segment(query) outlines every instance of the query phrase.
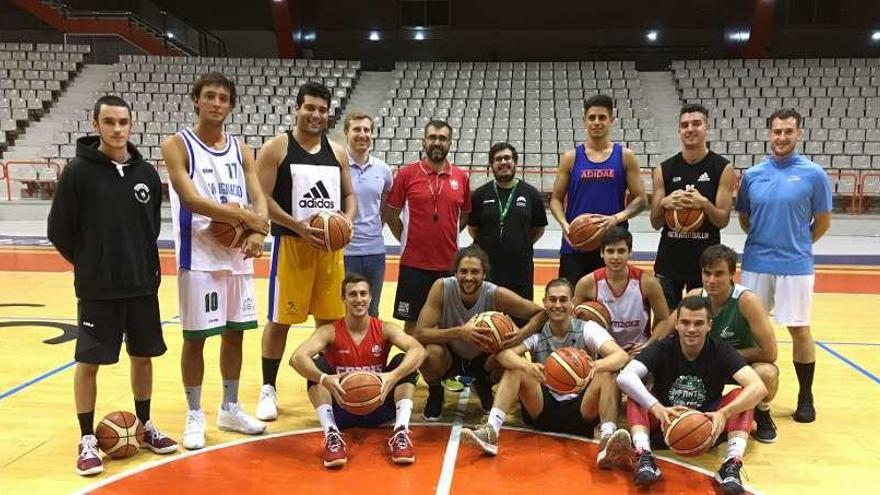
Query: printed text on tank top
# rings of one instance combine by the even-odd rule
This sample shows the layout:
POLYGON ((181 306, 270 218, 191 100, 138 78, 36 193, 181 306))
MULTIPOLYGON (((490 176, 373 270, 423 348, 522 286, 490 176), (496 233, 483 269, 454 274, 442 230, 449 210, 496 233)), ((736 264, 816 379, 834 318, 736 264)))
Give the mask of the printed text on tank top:
MULTIPOLYGON (((589 146, 585 144, 584 152, 589 162, 597 165, 601 165, 610 159, 614 151, 613 143, 608 142, 608 147, 600 151, 596 150, 591 150, 589 146)), ((597 169, 589 168, 582 170, 579 179, 587 180, 608 179, 615 179, 615 168, 601 168, 597 169)))

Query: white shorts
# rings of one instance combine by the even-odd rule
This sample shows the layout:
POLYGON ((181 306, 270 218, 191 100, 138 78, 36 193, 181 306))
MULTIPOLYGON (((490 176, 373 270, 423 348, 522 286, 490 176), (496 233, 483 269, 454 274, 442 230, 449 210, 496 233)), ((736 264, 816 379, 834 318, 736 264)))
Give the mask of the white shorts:
POLYGON ((244 330, 257 328, 257 316, 251 274, 233 274, 227 271, 205 272, 180 269, 178 275, 180 318, 184 339, 197 339, 220 334, 227 330, 244 330))
POLYGON ((811 303, 815 279, 815 275, 778 275, 746 271, 742 271, 742 285, 751 289, 760 300, 768 312, 772 311, 774 320, 782 325, 793 327, 810 325, 811 303))

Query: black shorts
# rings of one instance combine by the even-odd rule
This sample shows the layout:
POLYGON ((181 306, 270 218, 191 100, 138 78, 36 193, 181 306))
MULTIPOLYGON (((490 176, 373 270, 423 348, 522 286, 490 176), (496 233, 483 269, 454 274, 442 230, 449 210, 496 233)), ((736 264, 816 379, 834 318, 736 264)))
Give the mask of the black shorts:
POLYGON ((683 291, 688 291, 702 287, 702 282, 701 277, 692 278, 672 277, 668 277, 664 275, 656 274, 656 277, 660 284, 668 306, 670 311, 676 310, 683 297, 683 291))
POLYGON ((443 380, 459 377, 465 377, 463 382, 478 381, 492 385, 493 381, 489 372, 487 371, 485 366, 489 356, 488 354, 483 354, 471 359, 466 359, 459 356, 447 345, 447 349, 452 356, 452 363, 450 367, 440 379, 443 380))
POLYGON ((580 253, 560 254, 559 276, 568 279, 574 286, 584 276, 604 266, 604 262, 601 257, 599 249, 593 251, 580 253))
POLYGON ((117 362, 124 337, 128 354, 137 357, 155 357, 164 354, 166 350, 161 325, 158 299, 156 294, 131 298, 107 300, 79 299, 78 304, 78 332, 75 351, 75 361, 88 364, 112 364, 117 362))
POLYGON ((543 400, 543 410, 536 418, 532 418, 521 403, 522 416, 525 424, 537 430, 558 433, 572 434, 592 438, 594 429, 599 420, 598 416, 593 421, 587 422, 580 413, 580 407, 586 390, 581 392, 574 398, 562 401, 558 400, 545 385, 541 385, 543 400))
POLYGON ((425 270, 404 265, 400 265, 399 269, 398 282, 394 305, 394 318, 404 321, 417 321, 421 310, 425 303, 432 285, 436 280, 450 275, 450 272, 425 270))

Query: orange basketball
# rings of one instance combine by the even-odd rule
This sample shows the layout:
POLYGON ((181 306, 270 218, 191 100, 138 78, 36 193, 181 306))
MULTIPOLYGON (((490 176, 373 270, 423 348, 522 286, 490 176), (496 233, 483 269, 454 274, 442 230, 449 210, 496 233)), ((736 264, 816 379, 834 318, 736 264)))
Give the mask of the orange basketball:
POLYGON ((323 233, 317 236, 324 239, 324 243, 326 251, 335 251, 341 249, 351 241, 352 233, 352 225, 348 218, 340 213, 331 211, 321 211, 314 216, 311 221, 311 226, 315 228, 322 229, 323 233))
POLYGON ((682 456, 694 456, 704 453, 712 447, 712 421, 708 416, 698 411, 691 410, 681 414, 671 422, 664 434, 665 441, 672 451, 682 456))
POLYGON ((500 351, 505 339, 516 332, 517 328, 511 318, 504 313, 493 311, 489 311, 478 314, 475 323, 480 332, 490 337, 492 341, 492 345, 490 350, 494 353, 500 351))
POLYGON ((563 347, 553 352, 544 364, 544 370, 545 384, 552 390, 561 394, 578 393, 588 385, 593 367, 592 361, 585 350, 572 347, 563 347))
MULTIPOLYGON (((213 219, 209 225, 209 232, 216 241, 223 246, 229 248, 237 248, 242 245, 245 235, 245 227, 241 224, 234 224, 213 219)), ((227 203, 222 206, 229 208, 241 208, 242 206, 237 203, 227 203)))
POLYGON ((133 413, 123 411, 116 411, 108 414, 102 418, 95 430, 99 448, 115 460, 130 457, 137 453, 144 439, 144 427, 133 413))
POLYGON ((586 321, 594 321, 607 330, 611 329, 612 318, 609 310, 603 303, 596 301, 587 301, 575 307, 573 313, 576 318, 586 321))
POLYGON ((705 216, 703 210, 698 208, 692 208, 688 209, 681 209, 675 210, 667 209, 665 212, 665 219, 668 227, 675 232, 691 232, 697 230, 702 226, 705 216))
POLYGON ((582 214, 575 218, 569 225, 568 239, 572 247, 580 252, 593 251, 599 248, 604 229, 598 228, 596 224, 597 220, 587 214, 582 214))
POLYGON ((382 382, 377 374, 367 371, 354 371, 344 375, 340 381, 340 384, 345 391, 342 401, 340 405, 349 412, 356 415, 365 415, 370 413, 377 409, 381 404, 380 400, 381 396, 382 382))

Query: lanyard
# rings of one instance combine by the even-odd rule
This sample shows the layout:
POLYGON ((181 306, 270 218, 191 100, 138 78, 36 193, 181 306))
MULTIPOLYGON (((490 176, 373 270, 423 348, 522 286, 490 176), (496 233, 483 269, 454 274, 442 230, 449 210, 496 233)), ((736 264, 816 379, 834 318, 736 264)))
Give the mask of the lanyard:
POLYGON ((436 178, 432 184, 429 177, 430 175, 425 169, 422 163, 420 163, 420 169, 426 177, 426 181, 428 182, 428 187, 432 197, 433 207, 433 220, 436 224, 439 218, 438 201, 443 189, 444 183, 441 177, 442 171, 436 174, 436 178))
POLYGON ((496 196, 500 211, 499 220, 500 225, 503 233, 503 228, 505 220, 511 206, 513 198, 515 195, 515 189, 518 183, 518 179, 514 179, 513 185, 510 189, 510 193, 507 199, 503 204, 498 190, 497 183, 493 181, 493 188, 496 196))

